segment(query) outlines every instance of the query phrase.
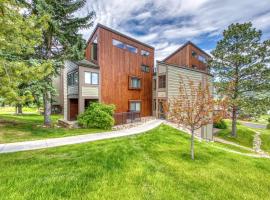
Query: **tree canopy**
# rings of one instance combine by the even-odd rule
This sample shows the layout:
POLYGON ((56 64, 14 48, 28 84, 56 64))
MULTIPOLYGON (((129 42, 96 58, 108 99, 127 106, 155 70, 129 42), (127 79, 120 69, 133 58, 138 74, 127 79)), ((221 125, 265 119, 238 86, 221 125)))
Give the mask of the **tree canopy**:
POLYGON ((218 92, 222 94, 228 98, 232 112, 232 135, 236 137, 236 122, 238 113, 243 103, 256 94, 269 91, 270 87, 270 69, 269 65, 270 55, 270 40, 261 41, 262 32, 253 27, 251 22, 240 24, 238 23, 230 25, 227 30, 224 30, 222 39, 218 42, 216 48, 211 52, 214 58, 210 61, 210 65, 215 76, 218 92))

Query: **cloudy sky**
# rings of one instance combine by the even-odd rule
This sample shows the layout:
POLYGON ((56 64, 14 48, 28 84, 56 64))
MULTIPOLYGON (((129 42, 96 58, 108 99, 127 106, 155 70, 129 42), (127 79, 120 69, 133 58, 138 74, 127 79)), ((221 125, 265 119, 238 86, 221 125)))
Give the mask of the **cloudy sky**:
MULTIPOLYGON (((216 43, 221 37, 222 31, 231 23, 251 21, 255 27, 262 30, 264 39, 270 37, 270 0, 87 0, 87 4, 80 14, 93 10, 96 11, 95 24, 100 23, 110 27, 155 47, 156 49, 156 59, 162 59, 171 53, 188 40, 190 40, 209 53, 215 47, 216 43)), ((88 39, 93 29, 86 30, 82 30, 85 39, 88 39)))

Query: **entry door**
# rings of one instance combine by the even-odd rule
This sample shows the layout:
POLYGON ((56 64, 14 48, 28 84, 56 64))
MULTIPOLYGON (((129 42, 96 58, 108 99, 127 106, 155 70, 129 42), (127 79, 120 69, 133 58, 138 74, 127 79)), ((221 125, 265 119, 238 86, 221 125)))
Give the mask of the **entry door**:
POLYGON ((70 112, 69 120, 72 121, 77 119, 78 111, 78 99, 70 99, 70 110, 69 114, 70 112))
POLYGON ((164 119, 165 118, 164 107, 163 101, 159 101, 158 106, 159 104, 158 112, 159 110, 159 118, 164 119))

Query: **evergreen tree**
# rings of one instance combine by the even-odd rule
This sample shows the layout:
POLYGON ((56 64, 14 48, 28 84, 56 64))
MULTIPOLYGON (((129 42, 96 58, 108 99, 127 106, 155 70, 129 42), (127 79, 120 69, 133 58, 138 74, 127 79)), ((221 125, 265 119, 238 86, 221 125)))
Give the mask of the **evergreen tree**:
POLYGON ((223 32, 223 37, 217 44, 216 48, 212 52, 213 60, 209 62, 216 79, 218 88, 218 92, 226 96, 229 100, 232 113, 232 136, 236 136, 236 127, 237 115, 243 104, 243 102, 255 94, 269 91, 270 87, 270 70, 269 66, 270 52, 270 40, 261 41, 262 32, 252 27, 252 23, 248 23, 240 24, 236 23, 229 26, 228 29, 223 32))
POLYGON ((46 15, 39 18, 32 14, 25 15, 21 12, 26 8, 23 4, 13 0, 0 0, 0 22, 1 26, 0 31, 0 96, 5 99, 8 99, 10 103, 16 103, 18 99, 22 98, 23 99, 27 98, 29 95, 24 96, 20 91, 20 85, 23 85, 35 79, 37 80, 50 72, 51 66, 50 62, 42 63, 34 58, 35 52, 35 47, 41 44, 42 40, 42 28, 46 30, 46 23, 48 16, 46 15))
POLYGON ((53 69, 51 73, 46 76, 42 81, 38 82, 38 87, 40 87, 43 94, 44 108, 44 125, 51 126, 51 110, 52 94, 54 90, 51 79, 59 73, 65 59, 76 60, 82 59, 84 55, 85 43, 81 34, 78 33, 80 29, 89 28, 93 24, 92 20, 94 16, 94 12, 87 13, 85 17, 76 17, 75 13, 85 6, 86 0, 57 0, 59 1, 51 0, 32 0, 29 4, 27 0, 23 2, 28 5, 29 11, 39 17, 43 17, 45 15, 49 15, 50 17, 48 21, 48 28, 42 31, 43 36, 41 45, 39 45, 36 51, 36 58, 42 61, 48 61, 53 63, 53 69))

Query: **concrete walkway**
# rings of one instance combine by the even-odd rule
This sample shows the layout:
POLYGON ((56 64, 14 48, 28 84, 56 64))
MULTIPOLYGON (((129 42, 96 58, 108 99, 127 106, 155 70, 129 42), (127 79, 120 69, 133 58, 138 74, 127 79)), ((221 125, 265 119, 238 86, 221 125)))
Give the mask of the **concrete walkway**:
POLYGON ((266 125, 262 124, 255 123, 243 121, 240 121, 241 124, 248 127, 252 128, 265 129, 266 129, 266 125))
POLYGON ((143 133, 157 127, 163 123, 165 121, 161 120, 151 120, 153 121, 149 121, 142 125, 132 128, 123 130, 107 132, 103 133, 90 134, 74 136, 58 138, 41 140, 30 141, 22 142, 10 143, 4 144, 0 144, 0 153, 4 153, 15 152, 31 150, 47 148, 75 144, 90 142, 101 140, 121 137, 126 136, 134 135, 143 133))

